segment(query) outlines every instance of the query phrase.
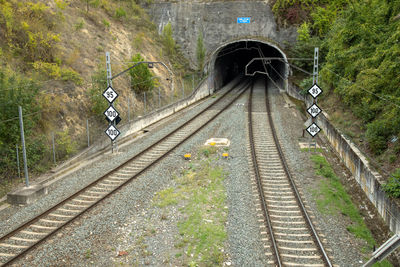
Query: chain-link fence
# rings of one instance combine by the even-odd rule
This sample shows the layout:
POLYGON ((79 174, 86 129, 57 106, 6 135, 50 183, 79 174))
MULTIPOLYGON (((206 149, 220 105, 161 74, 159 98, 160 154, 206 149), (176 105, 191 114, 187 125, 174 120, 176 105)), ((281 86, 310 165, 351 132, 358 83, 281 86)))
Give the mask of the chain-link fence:
MULTIPOLYGON (((52 168, 69 159, 96 143, 107 138, 105 133, 108 123, 104 115, 90 116, 83 111, 82 114, 71 117, 66 115, 61 117, 56 123, 41 119, 38 123, 45 128, 52 124, 53 129, 47 129, 39 132, 45 132, 45 134, 30 134, 27 138, 26 151, 31 151, 33 146, 40 146, 38 153, 27 153, 28 172, 40 173, 52 168)), ((173 92, 171 87, 167 88, 161 85, 148 92, 136 93, 132 90, 122 90, 118 98, 114 105, 122 120, 116 127, 120 129, 126 125, 134 123, 139 118, 189 96, 193 91, 202 77, 194 74, 177 78, 175 82, 173 92)), ((16 137, 14 144, 14 153, 10 149, 8 159, 15 162, 13 165, 17 168, 13 172, 20 177, 23 176, 23 162, 21 141, 20 137, 16 137)), ((33 114, 22 114, 24 120, 33 114)), ((57 91, 51 90, 48 94, 57 94, 57 91)), ((47 110, 42 110, 37 113, 50 112, 47 110)), ((18 121, 18 117, 10 119, 18 121)), ((78 108, 76 112, 81 112, 78 108)), ((119 91, 117 87, 114 90, 119 91)), ((16 105, 15 109, 19 109, 16 105)))

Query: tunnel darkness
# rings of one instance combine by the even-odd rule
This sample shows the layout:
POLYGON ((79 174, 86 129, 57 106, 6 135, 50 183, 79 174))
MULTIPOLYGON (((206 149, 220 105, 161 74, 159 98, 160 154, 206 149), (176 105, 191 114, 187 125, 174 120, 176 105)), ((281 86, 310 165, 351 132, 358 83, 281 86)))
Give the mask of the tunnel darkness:
POLYGON ((254 61, 247 67, 247 73, 252 75, 258 72, 269 73, 265 77, 270 77, 269 82, 272 82, 280 88, 280 89, 285 90, 285 80, 287 76, 287 71, 284 55, 276 48, 270 45, 261 42, 253 41, 240 41, 238 42, 232 43, 224 47, 217 53, 215 61, 214 70, 215 75, 219 75, 222 80, 220 85, 224 85, 240 74, 245 74, 245 66, 254 58, 267 57, 276 58, 280 58, 283 60, 273 59, 265 61, 265 65, 263 65, 261 60, 254 61))

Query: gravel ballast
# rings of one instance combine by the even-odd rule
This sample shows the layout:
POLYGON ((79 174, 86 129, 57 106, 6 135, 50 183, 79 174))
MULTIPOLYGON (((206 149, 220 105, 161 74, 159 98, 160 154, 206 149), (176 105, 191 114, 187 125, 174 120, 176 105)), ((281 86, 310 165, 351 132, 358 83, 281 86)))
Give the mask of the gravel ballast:
MULTIPOLYGON (((209 138, 218 137, 228 138, 231 142, 229 149, 229 159, 218 159, 217 164, 221 165, 227 174, 225 184, 228 212, 226 228, 227 235, 224 266, 267 266, 254 204, 254 198, 251 187, 247 154, 247 116, 245 107, 248 99, 247 91, 236 103, 219 117, 148 171, 114 195, 77 220, 16 263, 23 266, 110 266, 122 264, 124 266, 179 266, 179 260, 174 254, 174 246, 178 234, 177 224, 182 218, 179 205, 160 208, 153 204, 154 195, 161 190, 175 186, 173 177, 183 172, 191 162, 183 160, 182 155, 186 153, 195 153, 209 138)), ((303 123, 299 112, 294 108, 287 107, 283 98, 276 90, 272 90, 270 96, 272 114, 279 137, 291 170, 295 174, 296 182, 304 188, 304 196, 316 217, 315 221, 327 238, 328 245, 333 251, 334 263, 343 266, 360 266, 363 258, 359 251, 363 244, 347 232, 342 218, 319 213, 310 190, 305 189, 316 187, 319 178, 315 174, 308 154, 300 151, 299 144, 303 123)), ((82 169, 53 185, 49 195, 29 206, 9 209, 0 214, 0 233, 4 234, 16 225, 64 198, 134 155, 142 148, 163 136, 170 128, 191 116, 214 99, 211 98, 192 110, 187 110, 184 115, 171 122, 154 128, 136 141, 120 149, 118 154, 104 155, 102 159, 82 169)))

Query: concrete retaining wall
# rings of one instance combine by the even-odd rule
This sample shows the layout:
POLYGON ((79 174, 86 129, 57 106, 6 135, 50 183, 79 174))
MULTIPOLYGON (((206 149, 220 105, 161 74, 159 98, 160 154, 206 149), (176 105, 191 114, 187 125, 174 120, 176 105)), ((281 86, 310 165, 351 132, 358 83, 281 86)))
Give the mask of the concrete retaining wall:
MULTIPOLYGON (((351 172, 356 180, 371 202, 377 209, 379 213, 390 228, 391 231, 397 234, 400 234, 400 209, 396 202, 385 195, 385 193, 382 189, 383 180, 381 175, 372 169, 372 168, 365 157, 357 147, 329 122, 328 115, 324 113, 318 116, 316 122, 319 127, 320 127, 332 146, 340 157, 342 161, 351 172)), ((305 101, 305 97, 299 94, 300 89, 289 82, 288 93, 289 95, 297 99, 305 101)))

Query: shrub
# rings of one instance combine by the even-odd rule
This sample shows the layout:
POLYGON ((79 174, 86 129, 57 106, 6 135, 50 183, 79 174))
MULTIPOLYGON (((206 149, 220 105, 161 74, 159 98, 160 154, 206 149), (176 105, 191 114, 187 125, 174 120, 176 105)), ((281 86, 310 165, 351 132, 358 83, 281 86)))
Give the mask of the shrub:
POLYGON ((56 5, 58 9, 63 10, 70 4, 67 2, 62 1, 64 0, 55 0, 56 5))
POLYGON ((39 72, 40 73, 49 77, 53 79, 57 79, 65 81, 71 81, 78 85, 82 84, 83 79, 82 78, 79 74, 72 69, 68 67, 62 68, 56 63, 50 63, 38 61, 32 64, 33 68, 39 72))
POLYGON ((164 26, 162 33, 162 37, 165 49, 166 49, 167 54, 171 56, 175 54, 175 45, 176 47, 175 41, 173 38, 173 33, 171 24, 170 22, 164 26))
POLYGON ((110 28, 110 22, 105 19, 104 18, 102 22, 103 24, 106 28, 110 28))
POLYGON ((56 151, 59 159, 67 158, 69 157, 77 151, 77 142, 72 140, 72 136, 69 134, 69 130, 67 129, 65 130, 57 133, 55 137, 55 141, 57 145, 56 151))
MULTIPOLYGON (((131 77, 131 89, 136 93, 140 93, 147 92, 151 91, 154 87, 154 83, 153 76, 148 67, 146 64, 140 64, 135 67, 129 71, 129 73, 131 77)), ((134 55, 131 60, 133 62, 137 62, 144 61, 144 58, 139 54, 134 55)))
POLYGON ((0 72, 0 101, 7 104, 0 105, 0 177, 8 177, 15 176, 16 172, 16 158, 15 145, 20 143, 20 133, 18 115, 18 106, 22 107, 24 118, 24 129, 27 151, 28 165, 30 169, 36 169, 44 153, 44 146, 43 141, 34 130, 40 120, 40 108, 36 99, 39 89, 38 85, 31 80, 18 75, 1 67, 0 72), (26 115, 31 114, 30 117, 26 115))
POLYGON ((68 67, 64 67, 66 68, 61 68, 61 74, 60 72, 61 78, 61 80, 66 81, 70 81, 76 84, 77 85, 81 85, 83 81, 83 79, 80 74, 75 71, 72 68, 68 67))
POLYGON ((98 68, 98 69, 91 78, 92 78, 92 87, 90 88, 88 92, 88 96, 90 100, 90 109, 93 115, 95 115, 102 119, 103 119, 103 113, 108 106, 108 102, 106 100, 102 95, 102 94, 105 90, 107 87, 107 77, 106 70, 102 69, 103 68, 98 68))
POLYGON ((391 177, 385 185, 383 185, 383 190, 390 196, 395 198, 399 198, 400 196, 400 169, 398 169, 393 173, 392 172, 391 177))
POLYGON ((297 30, 298 33, 297 40, 303 42, 308 42, 310 39, 310 24, 306 22, 303 22, 299 28, 297 30))
POLYGON ((83 29, 84 25, 85 25, 85 21, 82 19, 80 19, 79 22, 77 22, 74 26, 75 30, 78 30, 76 31, 83 29))
POLYGON ((56 45, 60 40, 60 36, 53 31, 57 19, 55 14, 44 4, 40 2, 36 3, 28 2, 23 5, 13 2, 0 1, 0 28, 5 30, 0 31, 0 36, 8 45, 11 52, 22 56, 24 60, 28 62, 41 61, 50 62, 54 59, 57 48, 56 45))
POLYGON ((118 7, 115 12, 115 17, 118 19, 122 19, 120 18, 126 17, 126 12, 122 7, 118 7))
POLYGON ((369 146, 373 153, 377 154, 381 154, 387 147, 387 140, 391 133, 387 126, 388 126, 386 122, 378 119, 367 125, 367 130, 365 136, 369 146))

